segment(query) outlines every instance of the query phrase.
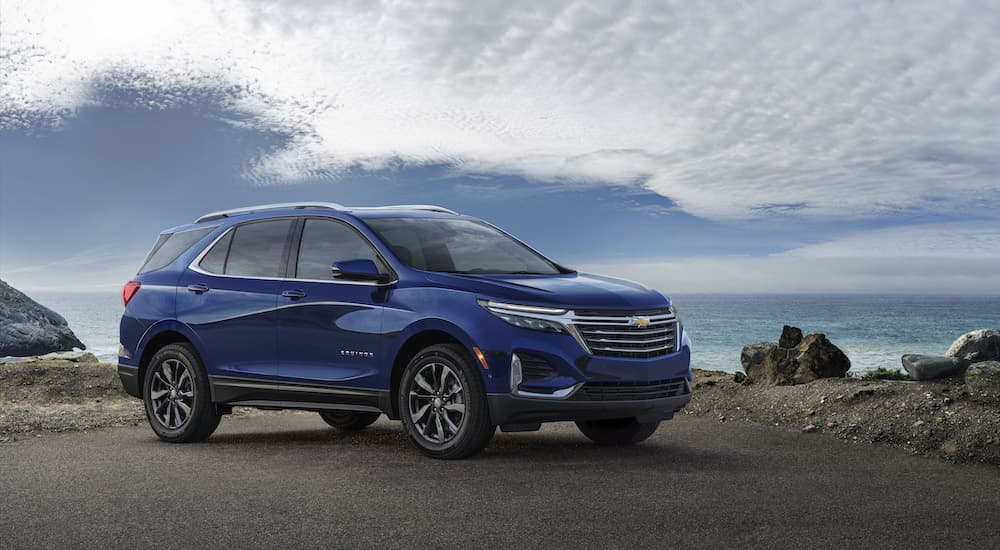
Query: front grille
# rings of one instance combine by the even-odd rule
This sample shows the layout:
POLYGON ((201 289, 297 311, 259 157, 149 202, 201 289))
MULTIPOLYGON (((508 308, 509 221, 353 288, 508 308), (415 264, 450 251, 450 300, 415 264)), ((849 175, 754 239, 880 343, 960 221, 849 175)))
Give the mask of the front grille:
POLYGON ((666 380, 639 382, 588 382, 574 395, 575 399, 597 401, 621 401, 658 399, 689 394, 689 390, 686 378, 675 378, 666 380))
POLYGON ((666 355, 677 350, 677 319, 669 309, 637 311, 577 311, 572 322, 594 355, 629 358, 648 358, 666 355), (636 321, 643 319, 648 320, 648 325, 643 328, 636 321))

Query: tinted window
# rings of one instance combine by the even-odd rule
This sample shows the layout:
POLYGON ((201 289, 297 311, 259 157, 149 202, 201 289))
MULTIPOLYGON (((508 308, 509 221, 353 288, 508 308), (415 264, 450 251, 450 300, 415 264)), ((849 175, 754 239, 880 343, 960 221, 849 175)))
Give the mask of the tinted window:
POLYGON ((296 278, 325 280, 332 279, 331 266, 334 262, 358 259, 370 259, 380 265, 377 254, 366 239, 353 228, 343 223, 329 220, 315 219, 306 219, 304 226, 298 258, 296 274, 296 278))
POLYGON ((164 268, 175 260, 194 244, 213 230, 217 226, 198 228, 160 236, 138 272, 140 274, 164 268))
POLYGON ((286 244, 294 219, 284 219, 250 223, 238 226, 234 231, 225 266, 225 274, 255 277, 284 277, 287 259, 286 252, 286 244))
POLYGON ((464 219, 418 218, 384 218, 365 220, 369 225, 403 262, 418 269, 442 272, 497 274, 555 274, 560 272, 552 263, 515 239, 482 222, 464 219))
POLYGON ((232 240, 233 231, 229 231, 223 238, 219 240, 203 258, 199 265, 200 268, 211 273, 221 274, 225 273, 226 260, 230 244, 232 240))

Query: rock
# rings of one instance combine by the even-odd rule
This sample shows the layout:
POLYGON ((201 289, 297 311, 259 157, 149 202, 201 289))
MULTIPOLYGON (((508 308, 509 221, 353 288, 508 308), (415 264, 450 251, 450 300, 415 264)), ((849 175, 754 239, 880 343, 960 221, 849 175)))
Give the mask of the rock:
POLYGON ((958 376, 963 373, 968 363, 957 358, 951 357, 911 354, 901 356, 901 364, 912 380, 928 380, 958 376))
POLYGON ((778 347, 785 348, 793 348, 799 345, 803 339, 803 333, 801 329, 787 325, 783 325, 782 333, 779 340, 778 347))
POLYGON ((967 333, 958 338, 950 347, 945 354, 950 357, 954 357, 974 363, 986 361, 1000 361, 1000 329, 983 329, 967 333))
POLYGON ((798 345, 792 348, 773 347, 766 355, 762 364, 758 366, 752 366, 746 373, 756 381, 780 385, 789 385, 806 383, 821 378, 844 377, 850 368, 850 361, 845 354, 822 334, 809 334, 798 345))
POLYGON ((733 380, 737 383, 744 383, 744 381, 748 378, 745 373, 739 372, 735 372, 733 380))
POLYGON ((40 361, 57 360, 67 361, 79 363, 98 363, 99 361, 95 355, 89 352, 81 351, 72 351, 70 352, 55 352, 39 356, 35 359, 40 361))
POLYGON ((810 424, 802 428, 802 432, 806 433, 810 433, 815 432, 819 430, 819 426, 818 426, 814 424, 810 424))
POLYGON ((39 304, 0 279, 0 356, 32 356, 61 351, 68 351, 74 348, 85 349, 85 345, 73 334, 63 317, 39 304))
POLYGON ((741 364, 744 371, 749 375, 751 374, 751 369, 763 365, 764 359, 771 350, 778 346, 772 342, 756 342, 744 346, 741 353, 741 364))

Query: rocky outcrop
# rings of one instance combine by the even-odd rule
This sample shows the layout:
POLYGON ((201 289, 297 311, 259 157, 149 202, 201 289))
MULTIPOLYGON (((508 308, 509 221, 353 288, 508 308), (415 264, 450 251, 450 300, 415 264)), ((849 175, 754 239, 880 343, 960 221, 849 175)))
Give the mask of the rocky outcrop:
POLYGON ((799 345, 803 339, 803 333, 801 329, 793 326, 783 325, 782 333, 779 339, 778 346, 784 348, 792 348, 799 345))
POLYGON ((61 351, 68 351, 74 348, 85 349, 85 345, 73 334, 63 317, 39 304, 0 279, 0 356, 32 356, 61 351))
POLYGON ((984 329, 970 332, 963 335, 954 342, 945 354, 950 357, 955 357, 973 363, 987 361, 1000 361, 1000 330, 994 329, 984 329))
POLYGON ((744 346, 741 353, 741 365, 745 372, 749 373, 751 369, 758 365, 762 365, 765 358, 770 351, 778 346, 772 342, 756 342, 744 346))
POLYGON ((968 366, 968 362, 954 357, 934 356, 930 355, 908 354, 902 356, 901 361, 904 369, 911 379, 920 381, 959 376, 964 373, 968 366))
POLYGON ((745 371, 753 381, 781 385, 803 384, 820 378, 845 377, 851 364, 848 357, 823 334, 811 334, 802 338, 802 331, 795 327, 784 326, 780 343, 756 343, 745 347, 741 354, 741 361, 745 371), (780 344, 794 344, 789 346, 784 346, 780 344))

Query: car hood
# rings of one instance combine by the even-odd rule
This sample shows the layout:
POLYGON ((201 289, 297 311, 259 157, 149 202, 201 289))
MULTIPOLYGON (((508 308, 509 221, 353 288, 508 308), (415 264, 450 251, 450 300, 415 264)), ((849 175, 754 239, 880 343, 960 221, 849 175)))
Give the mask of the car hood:
POLYGON ((486 298, 523 304, 576 309, 642 309, 667 307, 671 304, 662 294, 635 282, 592 274, 575 273, 552 275, 475 275, 436 273, 428 273, 428 279, 436 285, 474 292, 486 298))

